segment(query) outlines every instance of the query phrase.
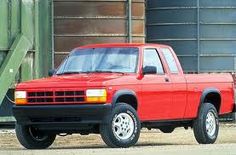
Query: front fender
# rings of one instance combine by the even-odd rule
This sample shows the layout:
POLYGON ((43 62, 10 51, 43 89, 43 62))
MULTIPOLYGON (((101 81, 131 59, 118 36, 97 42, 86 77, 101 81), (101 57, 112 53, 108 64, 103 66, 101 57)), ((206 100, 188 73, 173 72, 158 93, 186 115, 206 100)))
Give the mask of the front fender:
POLYGON ((138 102, 136 95, 136 93, 132 90, 126 89, 122 89, 124 90, 120 90, 116 91, 112 98, 112 107, 114 107, 117 102, 118 98, 123 95, 129 95, 135 97, 136 101, 138 102))

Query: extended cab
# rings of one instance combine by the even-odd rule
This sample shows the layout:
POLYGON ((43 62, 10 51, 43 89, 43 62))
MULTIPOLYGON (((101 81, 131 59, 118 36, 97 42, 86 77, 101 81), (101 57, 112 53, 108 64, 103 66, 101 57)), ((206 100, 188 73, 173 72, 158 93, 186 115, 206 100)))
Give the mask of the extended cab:
POLYGON ((15 93, 15 104, 13 107, 13 112, 16 119, 16 130, 17 138, 23 146, 29 149, 41 149, 49 147, 55 139, 56 135, 78 133, 83 134, 96 133, 100 134, 105 143, 111 147, 128 147, 133 145, 138 141, 141 128, 156 128, 165 133, 171 133, 176 127, 193 128, 194 134, 197 141, 204 144, 214 143, 217 138, 219 127, 218 116, 233 112, 234 106, 234 85, 232 76, 229 74, 184 74, 180 64, 174 52, 171 47, 165 45, 153 44, 101 44, 99 45, 90 45, 77 48, 73 50, 55 72, 52 77, 24 82, 17 85, 15 93))

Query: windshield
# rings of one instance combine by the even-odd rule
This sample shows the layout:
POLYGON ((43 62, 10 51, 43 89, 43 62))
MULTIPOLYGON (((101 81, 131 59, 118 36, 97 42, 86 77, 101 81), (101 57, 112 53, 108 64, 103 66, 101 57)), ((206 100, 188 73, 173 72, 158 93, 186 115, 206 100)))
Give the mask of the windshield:
POLYGON ((77 49, 73 51, 72 52, 69 56, 62 64, 59 68, 56 74, 68 74, 92 72, 115 72, 128 73, 132 73, 136 72, 138 57, 138 48, 88 48, 84 49, 77 49))

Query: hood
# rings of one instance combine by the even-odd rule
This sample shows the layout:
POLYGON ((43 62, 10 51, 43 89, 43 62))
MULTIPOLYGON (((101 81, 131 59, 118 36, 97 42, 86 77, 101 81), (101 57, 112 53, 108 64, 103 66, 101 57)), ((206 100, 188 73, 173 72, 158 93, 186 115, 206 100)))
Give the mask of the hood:
POLYGON ((45 78, 34 80, 29 81, 21 83, 17 85, 17 89, 29 89, 52 88, 61 88, 88 87, 101 87, 108 81, 110 81, 119 78, 123 76, 122 74, 116 74, 101 73, 97 74, 83 74, 65 75, 55 76, 47 78, 45 78))

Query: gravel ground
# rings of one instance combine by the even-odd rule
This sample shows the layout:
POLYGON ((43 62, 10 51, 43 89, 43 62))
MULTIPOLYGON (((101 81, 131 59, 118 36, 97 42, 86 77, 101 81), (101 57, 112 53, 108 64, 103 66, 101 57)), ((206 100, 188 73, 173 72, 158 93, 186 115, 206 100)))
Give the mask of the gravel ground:
POLYGON ((236 125, 232 124, 220 124, 220 130, 218 139, 215 144, 207 145, 201 145, 197 144, 191 129, 185 130, 182 128, 177 128, 174 132, 170 134, 166 134, 162 133, 158 130, 142 130, 139 141, 135 146, 127 149, 111 149, 106 146, 101 139, 99 135, 95 135, 93 134, 86 136, 77 135, 77 134, 64 137, 57 137, 53 145, 49 149, 45 150, 25 150, 18 142, 15 135, 14 130, 0 130, 0 155, 5 154, 3 155, 12 154, 25 155, 40 154, 44 155, 51 154, 81 154, 79 155, 88 154, 99 154, 103 155, 108 154, 130 154, 134 155, 145 154, 191 154, 191 155, 198 154, 217 154, 236 155, 236 125))

